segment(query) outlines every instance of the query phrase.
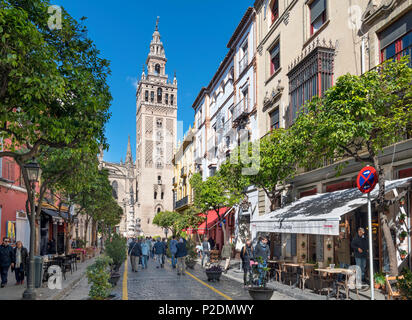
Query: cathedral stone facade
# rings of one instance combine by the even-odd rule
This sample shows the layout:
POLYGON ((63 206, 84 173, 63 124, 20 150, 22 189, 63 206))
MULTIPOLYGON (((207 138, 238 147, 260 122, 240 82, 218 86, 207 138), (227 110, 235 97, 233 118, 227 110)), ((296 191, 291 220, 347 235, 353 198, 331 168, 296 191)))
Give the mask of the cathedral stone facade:
POLYGON ((136 92, 136 162, 133 164, 129 141, 126 162, 118 164, 105 162, 101 159, 102 165, 110 170, 110 180, 119 203, 124 209, 124 216, 119 227, 121 233, 128 236, 144 235, 148 236, 163 235, 163 230, 152 224, 155 214, 161 211, 173 211, 173 201, 172 182, 174 169, 172 161, 176 138, 177 122, 177 82, 175 74, 173 81, 170 81, 165 69, 167 61, 163 45, 161 41, 157 22, 150 46, 150 51, 146 60, 147 74, 144 67, 136 92))

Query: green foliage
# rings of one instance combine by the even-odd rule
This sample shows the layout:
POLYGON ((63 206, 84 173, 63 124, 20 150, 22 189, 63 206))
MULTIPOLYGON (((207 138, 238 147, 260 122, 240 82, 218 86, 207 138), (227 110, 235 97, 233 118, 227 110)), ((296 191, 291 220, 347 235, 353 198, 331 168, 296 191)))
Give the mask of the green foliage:
POLYGON ((156 214, 153 220, 153 224, 154 224, 162 228, 165 228, 171 231, 173 235, 176 235, 176 224, 180 217, 180 213, 173 211, 163 211, 156 214))
POLYGON ((402 279, 398 279, 397 285, 400 291, 402 297, 407 300, 412 300, 412 273, 410 269, 404 268, 402 272, 402 274, 404 278, 402 279))
POLYGON ((386 280, 385 276, 386 275, 381 272, 379 272, 374 274, 374 282, 377 284, 382 285, 380 286, 385 285, 386 280))
POLYGON ((112 238, 106 241, 105 246, 105 253, 113 260, 113 264, 116 265, 120 265, 126 260, 127 254, 127 242, 125 238, 117 234, 114 234, 112 238))
POLYGON ((111 258, 103 255, 97 258, 93 264, 87 267, 86 275, 88 279, 88 283, 92 284, 89 293, 90 298, 94 300, 102 300, 106 299, 110 295, 110 291, 113 286, 109 283, 110 273, 109 265, 113 262, 111 258))

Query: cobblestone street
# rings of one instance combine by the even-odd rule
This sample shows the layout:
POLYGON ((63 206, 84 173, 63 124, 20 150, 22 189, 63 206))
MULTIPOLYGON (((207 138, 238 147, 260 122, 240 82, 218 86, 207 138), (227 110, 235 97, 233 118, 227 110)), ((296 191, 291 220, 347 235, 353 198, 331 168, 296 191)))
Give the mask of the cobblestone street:
MULTIPOLYGON (((169 262, 166 262, 164 269, 156 269, 156 262, 150 258, 148 268, 142 271, 140 265, 138 272, 132 272, 129 260, 127 265, 128 269, 127 276, 127 292, 128 300, 225 300, 229 299, 238 300, 251 300, 247 290, 243 288, 243 284, 237 281, 228 278, 222 275, 219 282, 208 282, 207 277, 203 269, 197 264, 194 269, 186 270, 186 274, 182 276, 178 276, 176 270, 172 268, 169 262)), ((123 289, 124 263, 121 269, 122 276, 113 292, 120 298, 124 298, 123 289)), ((290 300, 291 298, 275 292, 272 298, 274 300, 290 300)))

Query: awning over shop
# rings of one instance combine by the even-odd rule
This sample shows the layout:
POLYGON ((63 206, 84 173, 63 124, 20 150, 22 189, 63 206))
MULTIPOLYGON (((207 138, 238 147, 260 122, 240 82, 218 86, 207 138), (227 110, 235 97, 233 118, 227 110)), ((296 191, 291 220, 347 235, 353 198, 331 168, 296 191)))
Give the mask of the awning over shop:
MULTIPOLYGON (((339 224, 341 216, 367 204, 367 195, 362 193, 356 188, 355 188, 320 194, 302 198, 289 205, 257 218, 251 221, 251 226, 252 232, 265 232, 288 233, 306 234, 329 235, 339 235, 339 224)), ((408 178, 390 181, 385 181, 385 189, 387 193, 396 188, 409 185, 412 181, 412 177, 408 178)), ((378 186, 371 192, 371 200, 377 199, 379 189, 378 186)))
MULTIPOLYGON (((207 212, 207 230, 209 230, 216 226, 218 223, 219 218, 217 212, 214 210, 210 210, 207 212)), ((206 221, 204 221, 197 229, 189 228, 185 231, 189 234, 201 234, 201 235, 205 234, 206 230, 206 221)), ((219 209, 219 213, 220 217, 225 217, 233 208, 226 207, 219 209)), ((205 217, 206 215, 204 214, 200 214, 200 216, 205 217)))
MULTIPOLYGON (((41 212, 52 217, 58 218, 61 219, 68 219, 68 213, 63 211, 59 214, 58 211, 50 209, 42 208, 41 212)), ((77 217, 76 219, 75 217, 74 222, 78 221, 77 217)))

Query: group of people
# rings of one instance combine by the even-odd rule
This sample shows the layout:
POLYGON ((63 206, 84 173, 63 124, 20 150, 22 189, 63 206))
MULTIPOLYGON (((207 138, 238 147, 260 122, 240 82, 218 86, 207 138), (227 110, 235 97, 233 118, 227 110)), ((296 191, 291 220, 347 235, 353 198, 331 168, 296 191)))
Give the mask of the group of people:
POLYGON ((240 256, 242 263, 242 268, 244 272, 244 276, 243 279, 245 287, 253 285, 253 267, 257 267, 258 273, 259 271, 258 286, 262 285, 266 276, 265 268, 267 267, 267 263, 270 256, 270 247, 268 243, 268 239, 265 237, 259 237, 257 245, 253 247, 251 239, 247 239, 245 246, 241 249, 240 256))
POLYGON ((138 272, 138 267, 141 263, 143 269, 147 269, 149 258, 156 260, 156 268, 164 268, 168 245, 171 258, 171 264, 173 269, 177 269, 177 275, 185 275, 185 258, 187 255, 186 239, 180 237, 177 241, 176 236, 173 236, 171 240, 167 243, 165 238, 157 238, 157 240, 151 237, 147 237, 143 239, 138 238, 134 239, 129 239, 128 246, 128 255, 130 256, 132 272, 138 272))
POLYGON ((10 238, 4 237, 0 246, 0 264, 1 284, 1 288, 3 288, 7 285, 8 279, 8 272, 10 268, 13 273, 15 271, 16 285, 23 285, 25 275, 28 271, 28 258, 29 256, 28 251, 23 245, 21 241, 17 241, 14 249, 10 244, 10 238))

